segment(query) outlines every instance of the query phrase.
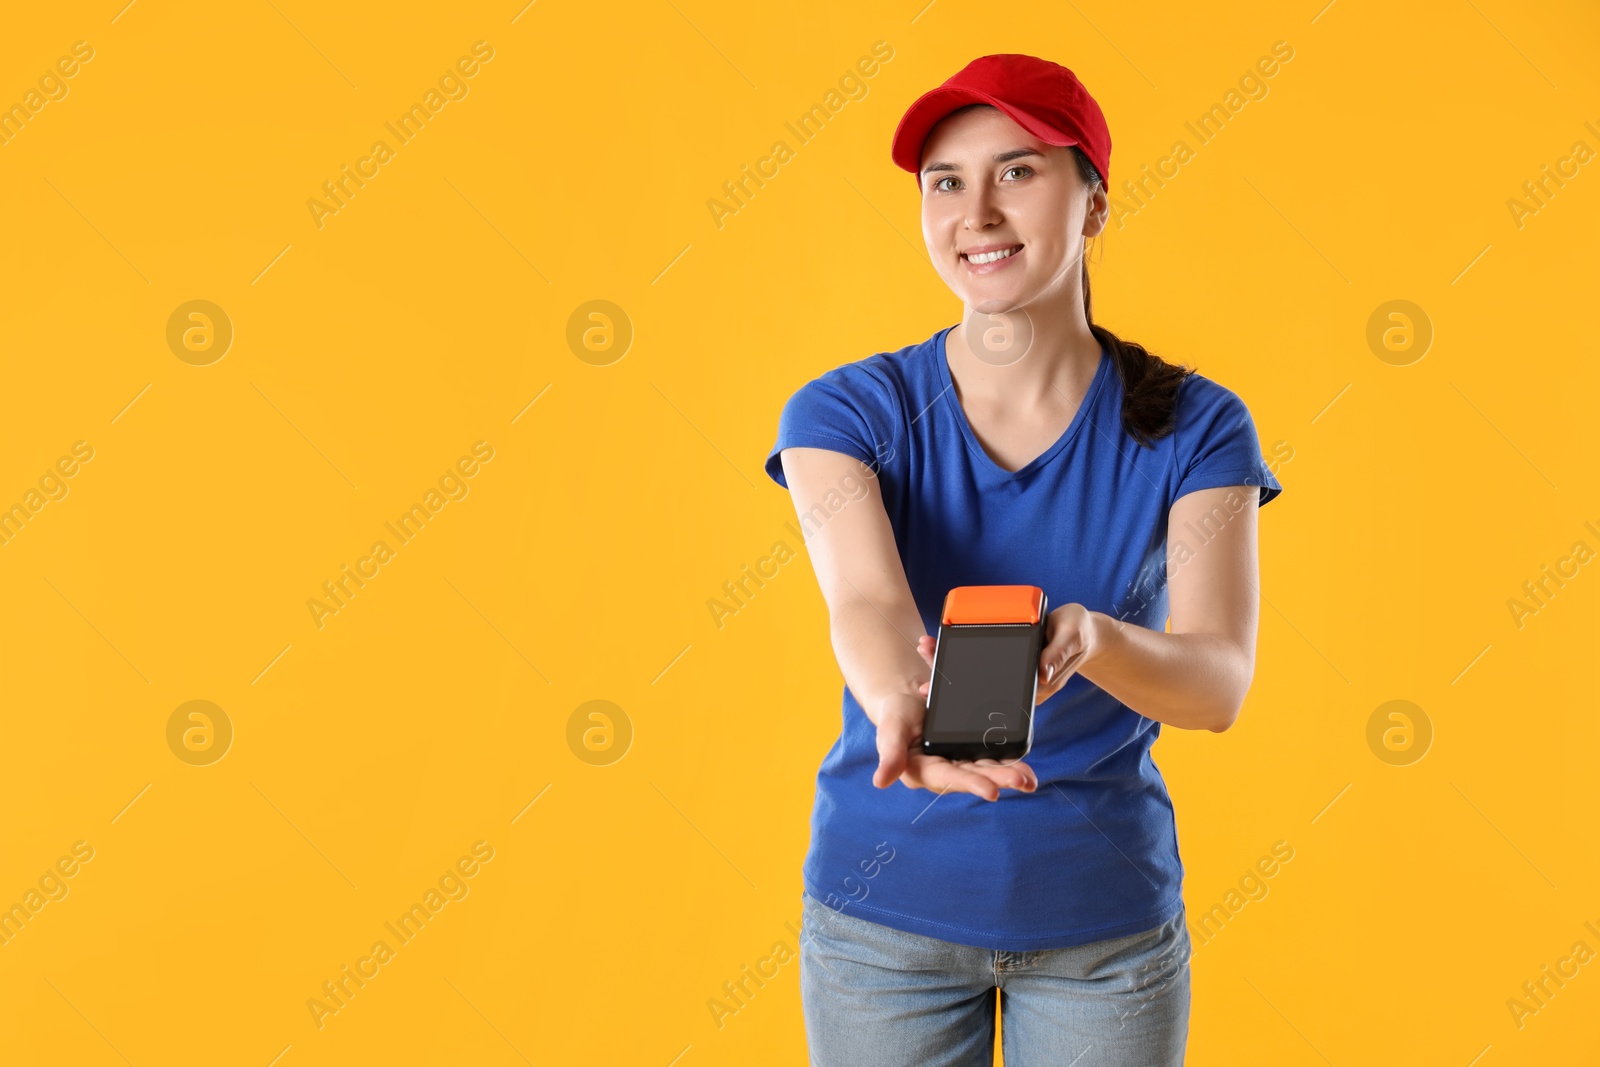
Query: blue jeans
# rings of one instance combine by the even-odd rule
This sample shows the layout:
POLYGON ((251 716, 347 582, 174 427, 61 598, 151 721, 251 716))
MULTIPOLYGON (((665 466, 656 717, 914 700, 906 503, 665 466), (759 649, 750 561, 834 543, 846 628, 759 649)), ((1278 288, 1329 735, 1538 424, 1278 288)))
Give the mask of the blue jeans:
POLYGON ((1067 948, 1020 952, 993 951, 903 931, 839 912, 804 892, 799 979, 812 1067, 993 1067, 997 988, 1006 1067, 1182 1067, 1188 1031, 1191 945, 1182 908, 1170 922, 1145 932, 1067 948))

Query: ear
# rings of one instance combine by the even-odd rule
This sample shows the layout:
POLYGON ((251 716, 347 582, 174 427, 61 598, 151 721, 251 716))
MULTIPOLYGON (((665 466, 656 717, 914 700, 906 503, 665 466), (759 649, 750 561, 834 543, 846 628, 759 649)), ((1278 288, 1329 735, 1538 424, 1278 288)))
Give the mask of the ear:
POLYGON ((1109 216, 1109 201, 1103 186, 1097 186, 1090 198, 1084 222, 1083 235, 1088 238, 1097 237, 1104 229, 1109 216))

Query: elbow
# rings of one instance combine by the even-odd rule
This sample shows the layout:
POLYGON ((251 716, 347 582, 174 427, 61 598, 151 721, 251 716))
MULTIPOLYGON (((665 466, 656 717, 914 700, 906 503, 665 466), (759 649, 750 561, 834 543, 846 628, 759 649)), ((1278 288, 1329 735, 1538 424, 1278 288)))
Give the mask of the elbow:
POLYGON ((1230 702, 1217 713, 1208 727, 1212 732, 1221 733, 1231 728, 1237 720, 1242 705, 1230 702))
POLYGON ((1254 665, 1252 656, 1243 653, 1236 659, 1235 684, 1229 688, 1226 695, 1214 712, 1209 728, 1213 732, 1220 733, 1230 729, 1238 719, 1246 697, 1253 681, 1254 665))

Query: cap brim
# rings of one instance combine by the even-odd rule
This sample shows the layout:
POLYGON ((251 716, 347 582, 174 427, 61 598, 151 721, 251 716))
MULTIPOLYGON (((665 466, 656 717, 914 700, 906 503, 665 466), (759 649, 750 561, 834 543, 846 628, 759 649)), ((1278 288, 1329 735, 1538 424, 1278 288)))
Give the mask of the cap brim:
POLYGON ((987 104, 1000 110, 1031 135, 1051 145, 1064 146, 1078 144, 1076 139, 1058 133, 1041 120, 1025 111, 985 93, 961 87, 937 87, 918 98, 905 112, 892 138, 891 156, 895 165, 916 175, 919 171, 923 146, 933 127, 954 111, 971 104, 987 104))

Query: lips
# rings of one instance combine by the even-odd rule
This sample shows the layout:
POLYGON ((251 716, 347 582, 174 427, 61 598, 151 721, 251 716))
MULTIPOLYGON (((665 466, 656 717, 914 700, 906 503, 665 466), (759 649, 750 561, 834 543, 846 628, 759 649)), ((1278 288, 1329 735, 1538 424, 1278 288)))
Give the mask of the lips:
POLYGON ((961 252, 961 258, 977 265, 1001 261, 1010 255, 995 256, 995 253, 1007 253, 1013 255, 1022 250, 1022 244, 995 244, 975 246, 961 252), (980 257, 976 262, 972 257, 980 257))
POLYGON ((970 249, 960 254, 970 276, 984 276, 1006 270, 1019 259, 1025 250, 1020 244, 1006 246, 990 246, 986 249, 980 248, 970 249), (981 258, 999 256, 987 262, 974 260, 974 255, 981 258))

